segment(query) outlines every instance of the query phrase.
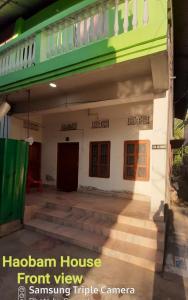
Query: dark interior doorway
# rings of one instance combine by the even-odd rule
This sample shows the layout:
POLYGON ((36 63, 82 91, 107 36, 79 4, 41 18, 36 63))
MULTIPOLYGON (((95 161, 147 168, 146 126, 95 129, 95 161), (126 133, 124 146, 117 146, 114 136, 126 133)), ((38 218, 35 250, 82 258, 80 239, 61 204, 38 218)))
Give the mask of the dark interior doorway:
POLYGON ((41 151, 42 147, 41 143, 37 142, 35 142, 30 146, 29 147, 29 155, 28 170, 28 174, 35 180, 40 180, 41 178, 41 151))
POLYGON ((76 191, 78 187, 78 174, 79 154, 79 143, 58 143, 58 147, 57 172, 57 189, 62 191, 69 192, 76 191))

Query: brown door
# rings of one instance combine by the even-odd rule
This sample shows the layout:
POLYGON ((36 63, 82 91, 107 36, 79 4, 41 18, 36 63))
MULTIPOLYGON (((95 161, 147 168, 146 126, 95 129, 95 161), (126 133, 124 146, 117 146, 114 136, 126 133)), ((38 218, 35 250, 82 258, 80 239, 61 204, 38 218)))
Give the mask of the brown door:
POLYGON ((58 146, 58 150, 57 171, 57 189, 60 190, 67 192, 76 191, 78 186, 78 171, 79 151, 79 143, 59 143, 58 146))
POLYGON ((32 178, 36 180, 40 180, 41 178, 41 143, 37 142, 35 142, 30 146, 29 147, 29 160, 28 169, 28 173, 32 178))

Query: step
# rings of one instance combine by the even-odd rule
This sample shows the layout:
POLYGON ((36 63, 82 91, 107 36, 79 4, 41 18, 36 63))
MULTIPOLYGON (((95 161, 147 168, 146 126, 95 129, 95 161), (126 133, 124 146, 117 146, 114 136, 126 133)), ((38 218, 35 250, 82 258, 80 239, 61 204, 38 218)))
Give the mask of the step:
POLYGON ((70 211, 74 211, 74 214, 80 216, 85 216, 86 214, 91 217, 94 216, 100 220, 101 219, 107 221, 109 221, 129 225, 140 228, 163 232, 165 231, 165 223, 163 222, 155 222, 148 219, 142 219, 126 215, 113 213, 100 209, 101 210, 91 207, 89 207, 89 204, 83 201, 77 204, 72 204, 71 202, 67 201, 61 201, 57 199, 46 199, 46 203, 47 207, 55 209, 70 211))
POLYGON ((131 263, 149 270, 154 271, 161 271, 162 267, 163 255, 161 251, 157 251, 153 249, 144 247, 139 245, 135 245, 124 241, 118 241, 111 238, 106 238, 100 235, 94 233, 91 235, 90 231, 85 231, 75 228, 46 221, 39 219, 33 219, 25 224, 25 228, 39 232, 47 235, 73 244, 79 246, 101 253, 114 258, 119 259, 125 262, 131 263))
POLYGON ((40 210, 36 213, 36 217, 45 219, 46 220, 51 220, 49 221, 53 222, 57 223, 57 220, 59 224, 64 224, 63 220, 66 218, 67 218, 72 215, 71 212, 72 211, 66 211, 54 209, 51 209, 47 207, 44 208, 40 210))
POLYGON ((92 187, 83 186, 79 186, 78 192, 81 193, 86 194, 97 195, 107 197, 113 197, 125 199, 132 200, 148 202, 150 202, 150 197, 147 195, 145 195, 133 192, 127 191, 116 191, 110 190, 112 191, 107 191, 99 189, 92 187))
POLYGON ((85 230, 111 238, 136 244, 140 245, 154 249, 158 249, 163 250, 164 248, 164 234, 147 229, 140 228, 125 224, 121 223, 117 223, 109 222, 103 220, 99 220, 93 217, 87 215, 79 217, 75 215, 70 213, 64 213, 63 211, 55 209, 46 208, 41 210, 37 213, 37 218, 60 224, 85 230))
POLYGON ((104 211, 113 213, 117 215, 121 212, 122 215, 127 215, 141 219, 149 219, 150 205, 150 203, 133 200, 120 199, 114 198, 96 196, 90 195, 90 196, 86 194, 87 195, 77 195, 77 197, 74 196, 76 195, 68 196, 57 196, 55 200, 59 200, 59 202, 69 203, 69 205, 75 206, 84 205, 85 208, 91 208, 104 211))

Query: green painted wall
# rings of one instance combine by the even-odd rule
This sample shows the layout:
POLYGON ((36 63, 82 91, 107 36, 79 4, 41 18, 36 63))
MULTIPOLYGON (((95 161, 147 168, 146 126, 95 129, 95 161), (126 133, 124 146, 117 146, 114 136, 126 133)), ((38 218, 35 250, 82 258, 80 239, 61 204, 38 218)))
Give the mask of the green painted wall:
POLYGON ((18 34, 19 35, 23 33, 25 29, 25 22, 23 18, 19 18, 19 20, 18 18, 15 24, 14 30, 14 34, 18 34))

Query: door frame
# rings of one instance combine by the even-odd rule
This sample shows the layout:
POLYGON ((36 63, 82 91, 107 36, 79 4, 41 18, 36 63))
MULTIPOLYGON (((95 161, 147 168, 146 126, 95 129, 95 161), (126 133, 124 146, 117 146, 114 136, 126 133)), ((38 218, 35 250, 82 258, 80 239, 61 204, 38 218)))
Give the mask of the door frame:
MULTIPOLYGON (((59 168, 60 165, 59 162, 60 149, 60 145, 65 144, 76 144, 78 147, 78 180, 79 178, 79 161, 80 147, 80 143, 78 142, 58 142, 57 145, 57 171, 56 186, 57 190, 59 190, 58 185, 58 180, 60 179, 58 179, 60 175, 59 168)), ((77 190, 78 188, 78 183, 77 185, 77 190)))
MULTIPOLYGON (((39 162, 38 166, 39 164, 39 168, 38 172, 40 176, 37 177, 39 178, 35 178, 33 179, 40 180, 41 178, 42 167, 41 169, 42 165, 42 142, 35 141, 31 146, 29 146, 29 150, 30 152, 30 147, 32 147, 33 145, 37 145, 39 146, 40 158, 39 162)), ((30 153, 29 151, 28 165, 28 169, 29 171, 30 161, 30 153)))

